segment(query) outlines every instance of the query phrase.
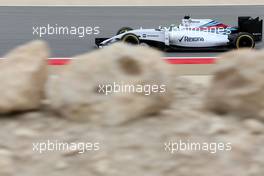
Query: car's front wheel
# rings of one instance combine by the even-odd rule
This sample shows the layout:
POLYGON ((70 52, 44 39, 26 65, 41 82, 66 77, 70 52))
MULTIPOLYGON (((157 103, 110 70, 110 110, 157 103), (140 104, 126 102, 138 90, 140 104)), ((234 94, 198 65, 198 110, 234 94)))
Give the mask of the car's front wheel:
POLYGON ((126 43, 128 43, 134 45, 139 45, 140 44, 140 40, 139 40, 138 36, 134 35, 136 34, 129 33, 131 34, 127 34, 122 37, 121 40, 122 41, 126 43))

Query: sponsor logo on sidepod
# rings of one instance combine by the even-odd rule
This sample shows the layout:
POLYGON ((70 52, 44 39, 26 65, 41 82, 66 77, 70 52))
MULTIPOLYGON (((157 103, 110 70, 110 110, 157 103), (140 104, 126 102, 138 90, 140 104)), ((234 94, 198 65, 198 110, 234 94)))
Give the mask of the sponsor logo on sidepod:
POLYGON ((180 42, 184 41, 185 42, 203 42, 204 40, 204 38, 202 37, 192 37, 184 36, 180 38, 179 41, 180 42))

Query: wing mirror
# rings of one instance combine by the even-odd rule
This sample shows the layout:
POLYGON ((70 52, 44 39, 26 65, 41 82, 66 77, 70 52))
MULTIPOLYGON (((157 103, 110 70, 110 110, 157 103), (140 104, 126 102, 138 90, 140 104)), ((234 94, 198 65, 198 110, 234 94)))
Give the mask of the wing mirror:
POLYGON ((169 27, 169 31, 172 31, 174 27, 175 29, 176 25, 175 24, 171 24, 169 27))
POLYGON ((158 29, 160 30, 164 30, 164 27, 163 26, 159 26, 158 29))

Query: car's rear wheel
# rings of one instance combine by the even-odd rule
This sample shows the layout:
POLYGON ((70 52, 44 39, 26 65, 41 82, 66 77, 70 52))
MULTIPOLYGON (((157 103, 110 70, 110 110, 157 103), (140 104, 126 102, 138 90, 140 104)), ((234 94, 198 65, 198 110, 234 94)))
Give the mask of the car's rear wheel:
POLYGON ((126 43, 132 44, 133 45, 139 45, 140 44, 140 40, 139 39, 136 35, 131 33, 132 34, 127 34, 122 37, 121 40, 122 41, 126 43))
POLYGON ((239 33, 236 38, 235 41, 235 47, 239 49, 240 48, 254 48, 255 46, 255 41, 252 35, 248 33, 239 33))
POLYGON ((127 32, 133 30, 133 28, 129 27, 123 27, 119 29, 117 33, 117 35, 127 32))

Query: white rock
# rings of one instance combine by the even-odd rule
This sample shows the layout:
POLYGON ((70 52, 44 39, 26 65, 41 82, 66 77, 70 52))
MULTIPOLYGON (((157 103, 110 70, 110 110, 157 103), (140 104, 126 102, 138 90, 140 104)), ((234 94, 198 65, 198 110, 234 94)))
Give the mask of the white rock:
POLYGON ((104 123, 110 125, 123 123, 141 116, 145 116, 153 113, 157 113, 162 109, 168 106, 173 98, 172 95, 171 85, 173 84, 170 76, 170 66, 161 59, 162 56, 159 52, 149 48, 137 46, 131 46, 124 44, 116 44, 100 50, 79 56, 62 72, 58 78, 51 79, 48 84, 48 96, 51 102, 51 107, 64 116, 69 118, 78 120, 87 119, 104 123), (163 86, 167 91, 160 93, 153 93, 150 95, 145 95, 142 93, 113 92, 106 95, 100 90, 100 86, 109 84, 122 86, 129 85, 137 86, 152 85, 163 86))
POLYGON ((22 138, 28 138, 37 136, 38 133, 35 131, 30 129, 24 128, 17 128, 19 129, 15 129, 14 132, 15 135, 22 138))
POLYGON ((59 161, 55 164, 57 165, 55 166, 57 170, 64 170, 68 168, 68 163, 63 161, 59 161))
POLYGON ((239 116, 244 117, 251 117, 264 119, 264 51, 244 50, 237 50, 224 54, 220 59, 216 67, 216 71, 209 90, 207 95, 206 104, 207 108, 220 113, 233 113, 239 116))
POLYGON ((14 165, 10 152, 9 152, 5 150, 0 150, 0 175, 3 176, 13 176, 14 172, 13 167, 14 169, 14 165))
POLYGON ((244 123, 245 127, 249 130, 254 134, 260 134, 264 132, 264 126, 262 122, 261 124, 261 122, 254 119, 248 119, 244 121, 244 123))
POLYGON ((13 50, 5 56, 3 57, 7 59, 0 62, 0 78, 1 82, 0 89, 0 113, 8 113, 16 111, 22 111, 35 109, 39 107, 42 99, 44 95, 44 85, 46 81, 47 75, 47 65, 48 51, 47 47, 45 43, 40 41, 35 41, 21 46, 13 50))

